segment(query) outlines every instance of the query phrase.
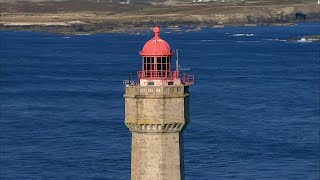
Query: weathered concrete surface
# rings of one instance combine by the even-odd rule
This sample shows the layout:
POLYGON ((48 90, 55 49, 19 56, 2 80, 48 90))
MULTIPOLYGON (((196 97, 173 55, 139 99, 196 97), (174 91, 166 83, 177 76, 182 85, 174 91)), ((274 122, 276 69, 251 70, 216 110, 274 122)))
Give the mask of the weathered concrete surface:
POLYGON ((132 148, 131 171, 131 180, 179 180, 184 179, 183 162, 182 132, 189 120, 189 95, 187 86, 180 85, 178 86, 130 86, 126 87, 125 102, 125 123, 132 133, 132 148))
POLYGON ((153 87, 148 86, 144 87, 136 86, 130 86, 126 88, 125 100, 126 106, 125 111, 126 119, 126 123, 139 124, 176 124, 185 123, 188 119, 188 108, 185 108, 185 105, 188 106, 188 99, 189 94, 186 91, 184 86, 180 85, 181 86, 170 86, 166 87, 162 86, 157 86, 153 87))
POLYGON ((148 133, 132 132, 132 150, 131 179, 134 180, 180 180, 184 172, 182 171, 183 163, 180 163, 180 159, 183 162, 180 155, 180 151, 182 148, 180 142, 181 141, 180 137, 179 132, 171 133, 148 133))

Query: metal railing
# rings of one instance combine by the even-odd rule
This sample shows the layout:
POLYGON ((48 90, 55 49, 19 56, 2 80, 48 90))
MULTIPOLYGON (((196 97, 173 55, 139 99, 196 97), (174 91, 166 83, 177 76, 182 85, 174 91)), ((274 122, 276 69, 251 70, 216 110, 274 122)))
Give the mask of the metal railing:
POLYGON ((160 79, 158 78, 165 79, 181 79, 181 82, 186 85, 190 85, 194 84, 195 80, 194 75, 188 74, 182 74, 178 71, 158 71, 154 70, 156 71, 138 71, 138 78, 140 79, 144 78, 153 79, 160 79))
POLYGON ((195 81, 194 76, 194 75, 187 74, 183 74, 181 77, 181 82, 186 85, 190 85, 194 84, 195 81))
POLYGON ((138 71, 138 77, 139 79, 144 78, 157 78, 168 79, 179 78, 179 73, 178 71, 174 71, 158 70, 152 70, 148 71, 138 71))
POLYGON ((124 80, 123 83, 123 85, 128 86, 134 86, 139 85, 139 82, 132 80, 124 80))

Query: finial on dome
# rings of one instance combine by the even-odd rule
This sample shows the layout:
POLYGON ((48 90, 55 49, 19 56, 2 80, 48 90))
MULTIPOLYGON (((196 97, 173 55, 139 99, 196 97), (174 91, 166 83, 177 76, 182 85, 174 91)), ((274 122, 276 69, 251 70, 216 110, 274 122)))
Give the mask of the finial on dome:
POLYGON ((155 26, 153 30, 154 33, 156 38, 159 38, 160 30, 161 29, 157 26, 155 26))

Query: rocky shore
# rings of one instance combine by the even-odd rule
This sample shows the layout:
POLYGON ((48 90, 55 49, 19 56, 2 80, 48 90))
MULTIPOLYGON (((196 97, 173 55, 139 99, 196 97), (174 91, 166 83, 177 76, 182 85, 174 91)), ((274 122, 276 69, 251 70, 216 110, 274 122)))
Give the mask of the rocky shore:
MULTIPOLYGON (((286 25, 294 23, 309 21, 320 21, 320 17, 319 6, 311 1, 296 1, 284 2, 273 0, 268 1, 263 1, 239 4, 216 4, 208 3, 198 4, 184 3, 172 5, 154 5, 142 3, 140 4, 121 4, 105 2, 101 3, 90 1, 42 2, 10 2, 2 3, 1 12, 0 30, 26 30, 48 32, 67 34, 84 34, 116 32, 137 32, 154 25, 156 22, 162 26, 171 27, 187 27, 182 29, 189 30, 197 30, 203 27, 222 27, 231 25, 237 26, 276 25, 286 25)), ((181 31, 180 28, 173 28, 173 30, 181 31)))
POLYGON ((287 41, 291 41, 304 42, 320 42, 320 35, 315 35, 311 36, 297 37, 287 39, 287 41))

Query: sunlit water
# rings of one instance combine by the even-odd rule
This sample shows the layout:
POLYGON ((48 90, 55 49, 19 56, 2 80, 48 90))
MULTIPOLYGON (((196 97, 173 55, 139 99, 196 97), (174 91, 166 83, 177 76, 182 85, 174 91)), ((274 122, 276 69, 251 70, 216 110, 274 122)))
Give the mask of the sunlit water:
MULTIPOLYGON (((198 32, 169 33, 162 32, 162 37, 168 41, 174 49, 179 49, 180 61, 184 68, 192 68, 189 72, 196 75, 196 83, 191 89, 190 113, 191 121, 184 133, 185 165, 186 179, 244 179, 248 180, 275 179, 318 180, 319 144, 319 42, 282 41, 287 38, 320 33, 320 23, 309 23, 296 26, 276 27, 228 27, 221 29, 204 29, 198 32)), ((123 34, 112 34, 81 36, 66 36, 42 33, 2 31, 0 55, 1 68, 0 179, 10 180, 43 179, 130 179, 130 133, 124 124, 123 80, 127 78, 130 72, 134 73, 141 68, 139 53, 145 42, 152 37, 152 33, 135 35, 123 34)))

